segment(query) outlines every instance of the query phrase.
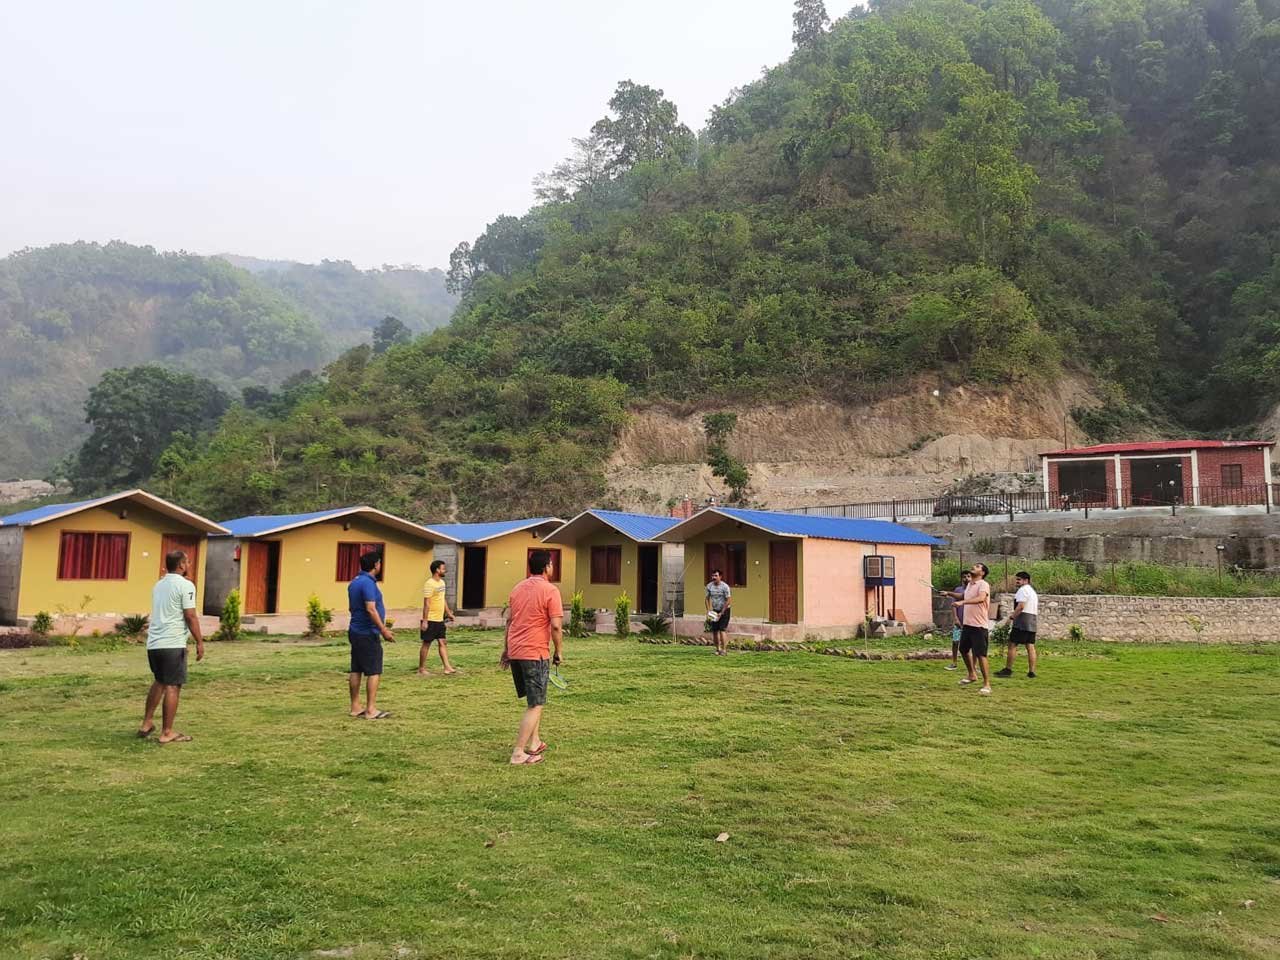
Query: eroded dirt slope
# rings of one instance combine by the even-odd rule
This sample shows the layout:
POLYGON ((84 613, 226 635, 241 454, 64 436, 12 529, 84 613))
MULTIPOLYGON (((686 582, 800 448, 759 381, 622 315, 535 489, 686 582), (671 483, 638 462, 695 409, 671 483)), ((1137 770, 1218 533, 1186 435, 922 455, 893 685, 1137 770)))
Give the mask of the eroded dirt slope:
MULTIPOLYGON (((773 508, 936 495, 958 479, 977 473, 1015 473, 1036 470, 1038 453, 1062 446, 1065 416, 1072 406, 1094 402, 1094 395, 1085 380, 1068 379, 1055 384, 1003 390, 953 388, 934 398, 934 382, 909 383, 897 397, 861 406, 846 406, 818 401, 737 409, 738 425, 729 447, 750 468, 755 500, 773 508)), ((651 407, 635 412, 606 468, 611 493, 625 508, 665 513, 669 502, 689 495, 697 500, 724 490, 706 466, 702 411, 686 414, 651 407)), ((1085 439, 1068 420, 1067 441, 1073 444, 1085 439)))

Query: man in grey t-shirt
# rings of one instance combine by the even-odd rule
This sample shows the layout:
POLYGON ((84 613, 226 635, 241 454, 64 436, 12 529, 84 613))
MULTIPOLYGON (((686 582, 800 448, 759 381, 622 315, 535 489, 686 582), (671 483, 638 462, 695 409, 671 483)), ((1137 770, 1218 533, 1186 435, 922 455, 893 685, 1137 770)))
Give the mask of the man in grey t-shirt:
POLYGON ((188 576, 192 562, 184 551, 176 550, 165 555, 166 574, 153 589, 153 602, 147 638, 147 652, 153 680, 146 699, 144 719, 136 735, 141 738, 147 738, 155 729, 153 717, 157 708, 163 702, 160 743, 187 742, 193 738, 173 730, 181 689, 186 679, 188 633, 196 640, 197 662, 204 658, 204 643, 195 606, 196 594, 194 585, 188 576))
POLYGON ((731 591, 729 585, 723 580, 721 571, 717 569, 712 572, 711 580, 706 586, 706 605, 708 629, 712 636, 717 655, 723 656, 727 654, 725 633, 729 624, 730 617, 731 591))

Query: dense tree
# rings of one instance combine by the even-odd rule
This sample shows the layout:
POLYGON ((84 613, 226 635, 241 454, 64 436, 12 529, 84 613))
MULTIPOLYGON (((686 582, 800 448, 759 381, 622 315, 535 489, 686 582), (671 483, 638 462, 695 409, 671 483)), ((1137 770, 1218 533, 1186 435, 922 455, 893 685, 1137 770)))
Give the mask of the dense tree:
POLYGON ((592 135, 609 154, 609 167, 616 174, 628 171, 637 165, 666 161, 685 161, 691 154, 696 142, 691 130, 679 121, 677 106, 664 98, 661 90, 627 80, 619 83, 608 105, 612 115, 601 119, 592 128, 592 135))
POLYGON ((793 15, 793 28, 792 41, 798 49, 810 49, 820 43, 826 29, 831 23, 823 0, 796 0, 793 15))
POLYGON ((374 354, 384 354, 390 347, 407 343, 412 339, 411 330, 395 316, 387 316, 373 329, 372 342, 374 354))
POLYGON ((90 391, 84 414, 92 430, 75 459, 71 479, 77 492, 86 494, 138 485, 155 472, 162 459, 166 478, 172 481, 180 469, 173 455, 162 457, 176 437, 189 452, 193 437, 212 428, 230 404, 228 397, 209 380, 151 365, 109 370, 90 391))

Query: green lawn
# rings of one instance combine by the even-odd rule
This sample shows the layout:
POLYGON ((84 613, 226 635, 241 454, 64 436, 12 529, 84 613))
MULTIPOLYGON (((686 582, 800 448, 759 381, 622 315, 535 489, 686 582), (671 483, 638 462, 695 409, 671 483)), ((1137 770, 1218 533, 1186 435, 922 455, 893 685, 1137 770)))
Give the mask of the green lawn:
POLYGON ((374 723, 345 717, 345 642, 316 646, 254 642, 210 646, 207 662, 193 667, 179 723, 196 741, 166 748, 132 738, 146 684, 144 652, 107 643, 0 653, 0 956, 28 958, 306 958, 319 949, 359 957, 788 958, 1273 958, 1280 954, 1280 649, 1044 644, 1040 679, 1000 681, 991 699, 961 688, 939 662, 862 662, 802 653, 711 656, 707 649, 600 640, 570 642, 565 672, 573 689, 553 693, 543 731, 552 748, 541 767, 510 769, 505 760, 520 708, 496 662, 497 635, 459 632, 452 647, 464 675, 416 679, 416 641, 390 647, 382 703, 396 718, 374 723))

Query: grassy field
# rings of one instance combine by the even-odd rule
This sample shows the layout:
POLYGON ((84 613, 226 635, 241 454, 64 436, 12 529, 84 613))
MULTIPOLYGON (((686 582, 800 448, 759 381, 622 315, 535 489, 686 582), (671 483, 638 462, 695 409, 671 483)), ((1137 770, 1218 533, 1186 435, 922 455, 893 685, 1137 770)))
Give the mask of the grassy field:
POLYGON ((543 731, 552 748, 541 767, 509 768, 505 761, 519 711, 492 634, 460 633, 452 645, 462 676, 415 679, 416 641, 390 646, 382 705, 396 714, 386 722, 345 717, 345 644, 212 643, 206 663, 193 666, 179 725, 195 742, 165 747, 132 738, 146 684, 144 652, 108 642, 0 653, 0 956, 17 958, 540 957, 608 958, 1273 958, 1280 954, 1280 775, 1280 649, 1044 644, 1039 679, 1001 681, 990 699, 962 689, 938 661, 868 663, 801 653, 712 655, 705 649, 604 640, 570 642, 565 670, 573 688, 553 693, 543 731))

